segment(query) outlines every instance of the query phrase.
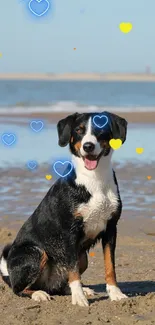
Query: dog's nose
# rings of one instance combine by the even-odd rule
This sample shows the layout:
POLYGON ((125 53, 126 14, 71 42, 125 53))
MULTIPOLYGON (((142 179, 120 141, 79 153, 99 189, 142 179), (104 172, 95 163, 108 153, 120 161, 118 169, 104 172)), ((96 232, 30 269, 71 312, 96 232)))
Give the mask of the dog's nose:
POLYGON ((90 153, 95 149, 95 145, 91 142, 86 142, 85 144, 84 142, 83 148, 85 152, 90 153))

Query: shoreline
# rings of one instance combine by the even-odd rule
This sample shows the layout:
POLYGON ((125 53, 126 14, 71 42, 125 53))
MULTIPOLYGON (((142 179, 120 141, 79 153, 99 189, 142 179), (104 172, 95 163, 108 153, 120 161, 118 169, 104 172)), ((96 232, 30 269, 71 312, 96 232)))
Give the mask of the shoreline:
POLYGON ((49 81, 80 81, 115 81, 138 82, 136 81, 143 82, 155 82, 155 74, 135 73, 59 73, 61 74, 55 73, 57 74, 51 73, 0 73, 0 80, 28 80, 49 81))

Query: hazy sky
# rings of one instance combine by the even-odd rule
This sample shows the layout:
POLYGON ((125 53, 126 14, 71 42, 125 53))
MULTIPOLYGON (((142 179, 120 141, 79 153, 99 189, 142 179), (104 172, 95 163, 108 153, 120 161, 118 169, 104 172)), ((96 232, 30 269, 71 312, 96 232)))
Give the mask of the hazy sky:
POLYGON ((144 72, 146 65, 150 65, 152 72, 155 72, 155 0, 53 0, 49 0, 52 4, 52 8, 46 17, 38 18, 34 17, 27 8, 30 0, 0 0, 0 51, 3 55, 0 59, 0 72, 59 72, 57 73, 69 72, 144 72), (130 21, 133 25, 133 30, 128 34, 121 33, 118 27, 121 21, 130 21))

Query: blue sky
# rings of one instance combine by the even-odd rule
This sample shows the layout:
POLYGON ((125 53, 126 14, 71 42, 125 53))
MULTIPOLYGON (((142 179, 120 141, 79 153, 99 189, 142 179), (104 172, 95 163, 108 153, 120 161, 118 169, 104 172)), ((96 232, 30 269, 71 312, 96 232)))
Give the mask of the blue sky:
POLYGON ((3 55, 0 59, 0 73, 8 72, 45 73, 84 72, 144 72, 147 64, 151 67, 151 71, 155 73, 155 21, 154 17, 155 11, 155 0, 53 0, 49 0, 52 4, 51 9, 46 17, 37 18, 27 9, 29 0, 0 0, 0 51, 3 55), (121 33, 118 27, 121 21, 127 21, 133 23, 133 30, 128 34, 121 33), (76 51, 72 50, 76 47, 76 51))

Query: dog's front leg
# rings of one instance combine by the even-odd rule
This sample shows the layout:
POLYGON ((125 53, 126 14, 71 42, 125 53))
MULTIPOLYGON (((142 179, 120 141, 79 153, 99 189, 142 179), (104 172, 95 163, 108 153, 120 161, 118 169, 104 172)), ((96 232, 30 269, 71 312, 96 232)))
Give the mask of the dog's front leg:
POLYGON ((68 272, 68 278, 69 286, 71 290, 72 300, 72 304, 75 305, 84 306, 88 306, 89 304, 87 299, 84 293, 81 282, 81 277, 80 273, 81 269, 81 266, 79 262, 79 258, 76 242, 76 236, 75 238, 73 234, 72 236, 70 236, 68 243, 68 250, 66 246, 66 260, 68 267, 67 266, 68 272))
POLYGON ((115 267, 115 256, 116 240, 117 234, 116 223, 112 222, 109 222, 108 226, 107 224, 107 229, 102 239, 102 245, 104 254, 105 270, 106 289, 109 296, 112 301, 115 300, 120 300, 128 297, 124 294, 123 294, 117 285, 115 267))
POLYGON ((88 300, 87 300, 82 287, 79 270, 78 271, 78 266, 74 266, 76 267, 69 270, 68 276, 69 280, 69 285, 71 290, 72 300, 72 304, 74 305, 85 306, 89 306, 88 300))

